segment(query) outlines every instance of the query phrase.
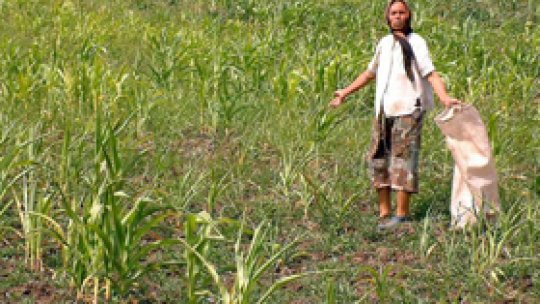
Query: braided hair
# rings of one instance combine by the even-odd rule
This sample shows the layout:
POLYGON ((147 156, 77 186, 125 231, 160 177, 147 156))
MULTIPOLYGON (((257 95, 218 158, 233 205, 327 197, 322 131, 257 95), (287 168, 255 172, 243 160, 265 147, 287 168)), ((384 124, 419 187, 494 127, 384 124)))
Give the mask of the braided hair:
POLYGON ((388 4, 385 13, 386 20, 391 32, 396 40, 398 41, 401 47, 403 55, 404 68, 406 72, 407 76, 411 82, 414 82, 414 75, 412 71, 412 60, 414 60, 414 53, 410 44, 407 40, 401 36, 396 34, 396 30, 391 29, 390 17, 389 15, 391 6, 395 3, 402 3, 405 7, 409 13, 409 17, 406 21, 405 26, 401 31, 406 36, 413 32, 411 25, 412 13, 407 2, 404 0, 391 0, 388 4))

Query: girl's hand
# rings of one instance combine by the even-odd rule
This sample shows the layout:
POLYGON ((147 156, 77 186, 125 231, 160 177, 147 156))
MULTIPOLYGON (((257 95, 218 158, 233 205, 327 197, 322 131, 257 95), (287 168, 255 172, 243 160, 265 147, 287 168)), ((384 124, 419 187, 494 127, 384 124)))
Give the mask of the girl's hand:
POLYGON ((345 101, 345 97, 346 97, 343 91, 344 90, 336 90, 334 94, 335 98, 331 101, 329 105, 334 108, 338 107, 339 106, 345 101))
POLYGON ((444 98, 446 99, 441 100, 441 103, 447 108, 456 105, 460 105, 462 102, 459 100, 455 98, 449 97, 444 98))

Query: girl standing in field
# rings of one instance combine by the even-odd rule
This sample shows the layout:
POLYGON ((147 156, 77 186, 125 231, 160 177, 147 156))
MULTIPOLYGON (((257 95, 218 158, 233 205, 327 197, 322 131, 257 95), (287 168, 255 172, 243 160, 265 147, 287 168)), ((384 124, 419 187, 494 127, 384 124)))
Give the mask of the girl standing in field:
POLYGON ((435 70, 425 40, 419 35, 413 32, 411 26, 412 15, 406 0, 391 0, 385 10, 386 20, 392 32, 379 41, 374 55, 366 70, 362 73, 348 87, 335 91, 335 98, 329 103, 333 107, 337 107, 343 103, 348 95, 362 88, 372 80, 376 78, 375 115, 371 145, 368 155, 370 174, 373 186, 377 189, 379 200, 379 215, 381 222, 378 227, 382 229, 390 228, 410 220, 409 202, 411 194, 418 192, 418 163, 422 123, 425 112, 433 108, 432 89, 436 93, 443 105, 447 107, 461 102, 447 94, 444 82, 435 70), (395 216, 391 216, 391 190, 397 191, 397 210, 395 216))

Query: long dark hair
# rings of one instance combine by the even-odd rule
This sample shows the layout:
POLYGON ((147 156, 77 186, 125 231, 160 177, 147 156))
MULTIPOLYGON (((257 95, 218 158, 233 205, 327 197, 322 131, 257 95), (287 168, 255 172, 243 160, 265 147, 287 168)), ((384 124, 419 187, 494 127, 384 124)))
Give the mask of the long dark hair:
POLYGON ((406 22, 404 29, 402 31, 405 36, 409 35, 413 30, 411 26, 412 13, 407 2, 404 0, 391 0, 388 4, 385 13, 386 20, 391 32, 396 40, 400 43, 403 55, 404 68, 406 72, 407 76, 411 82, 414 82, 414 75, 412 71, 412 60, 414 60, 414 53, 411 46, 407 40, 401 36, 397 35, 395 30, 392 30, 389 15, 391 6, 395 3, 402 3, 406 8, 409 13, 409 17, 406 22))

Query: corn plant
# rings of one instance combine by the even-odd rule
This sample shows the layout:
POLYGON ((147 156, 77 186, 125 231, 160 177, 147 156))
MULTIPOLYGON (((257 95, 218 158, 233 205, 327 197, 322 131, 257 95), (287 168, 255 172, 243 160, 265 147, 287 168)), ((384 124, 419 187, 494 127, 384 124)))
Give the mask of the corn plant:
MULTIPOLYGON (((187 209, 194 200, 196 196, 200 194, 203 182, 206 175, 202 174, 194 178, 192 175, 195 174, 191 168, 181 179, 179 179, 175 185, 176 191, 174 192, 176 199, 181 204, 178 206, 176 206, 177 210, 183 211, 187 209)), ((215 205, 215 196, 219 195, 219 191, 217 191, 216 187, 212 185, 210 193, 215 192, 211 196, 209 193, 209 205, 215 205)))
POLYGON ((209 212, 215 209, 219 196, 230 186, 226 179, 230 174, 226 174, 220 178, 213 169, 210 175, 211 183, 207 194, 206 203, 206 207, 209 212))
POLYGON ((43 235, 45 224, 42 218, 35 214, 48 214, 51 210, 51 194, 44 194, 40 192, 36 182, 34 172, 28 171, 26 175, 22 176, 20 193, 22 197, 17 196, 19 193, 15 190, 12 191, 22 227, 23 234, 25 241, 25 258, 28 268, 34 271, 40 271, 43 269, 42 254, 42 247, 43 235))
MULTIPOLYGON (((21 178, 26 174, 28 170, 24 168, 25 162, 18 161, 18 157, 23 147, 18 145, 11 145, 11 149, 6 151, 0 158, 0 201, 2 205, 0 205, 0 231, 3 230, 10 231, 24 238, 24 234, 19 230, 4 222, 7 218, 7 214, 14 201, 13 199, 5 199, 14 184, 18 183, 21 178)), ((15 131, 12 127, 7 127, 2 129, 2 136, 0 139, 0 145, 5 146, 9 144, 8 139, 9 139, 8 134, 15 131)), ((21 215, 19 211, 19 219, 21 215)))
MULTIPOLYGON (((372 287, 372 289, 375 293, 379 303, 387 303, 391 302, 392 298, 392 294, 394 287, 393 282, 390 277, 390 273, 393 267, 389 265, 384 266, 382 265, 377 268, 365 266, 360 268, 369 274, 372 287)), ((365 301, 365 300, 369 295, 367 292, 360 300, 359 302, 365 301)))
POLYGON ((229 289, 223 282, 223 277, 219 275, 217 268, 210 261, 184 240, 180 240, 188 251, 192 253, 206 269, 209 273, 218 290, 219 299, 220 303, 229 304, 265 303, 278 288, 288 283, 308 275, 312 275, 318 272, 303 273, 282 277, 271 285, 257 297, 256 288, 263 276, 286 252, 290 250, 298 243, 297 239, 279 249, 268 258, 264 258, 266 238, 269 228, 263 221, 253 232, 252 240, 246 253, 241 250, 241 242, 244 223, 240 227, 234 249, 235 255, 235 269, 234 282, 229 289))
POLYGON ((512 238, 516 237, 525 226, 518 220, 521 216, 521 212, 505 212, 499 215, 497 224, 485 223, 487 220, 481 217, 480 223, 467 234, 465 240, 469 242, 470 258, 471 271, 492 282, 498 283, 501 276, 504 276, 504 271, 501 269, 503 256, 511 263, 515 258, 511 256, 511 251, 508 247, 512 238))
POLYGON ((328 281, 326 288, 326 295, 325 304, 334 304, 338 302, 336 302, 336 298, 335 281, 332 279, 328 281))
POLYGON ((278 188, 281 193, 285 198, 290 199, 292 195, 296 195, 298 191, 295 187, 298 181, 301 174, 302 169, 313 159, 314 155, 313 149, 311 149, 306 153, 304 154, 300 151, 283 151, 281 159, 281 169, 279 172, 279 179, 278 188))
POLYGON ((211 243, 215 241, 224 241, 223 237, 217 229, 219 222, 212 219, 208 213, 203 211, 197 214, 192 214, 186 215, 184 225, 185 241, 195 252, 189 250, 185 250, 184 259, 186 263, 186 271, 187 297, 190 304, 198 303, 201 294, 208 293, 201 290, 200 280, 203 278, 204 265, 202 265, 198 256, 207 259, 211 243))
MULTIPOLYGON (((335 232, 338 228, 339 229, 345 220, 350 208, 357 199, 359 194, 350 195, 348 198, 343 197, 343 193, 334 190, 335 186, 331 185, 326 182, 317 182, 312 176, 305 171, 301 176, 301 180, 303 192, 304 192, 303 197, 311 197, 309 208, 310 206, 321 215, 323 223, 329 224, 332 223, 330 229, 335 232)), ((305 213, 307 214, 307 205, 305 213)))
MULTIPOLYGON (((28 130, 28 141, 20 144, 25 146, 27 150, 26 161, 27 167, 22 174, 18 187, 12 187, 12 196, 16 206, 22 228, 22 232, 25 242, 25 260, 28 268, 34 271, 38 271, 42 270, 42 236, 44 224, 40 217, 35 216, 36 213, 45 214, 49 214, 51 207, 51 195, 42 190, 42 186, 38 185, 39 176, 38 163, 39 165, 41 150, 40 137, 37 133, 40 127, 35 127, 28 130)), ((43 188, 47 188, 46 183, 43 188)))
POLYGON ((157 34, 151 34, 146 37, 150 52, 151 59, 148 65, 150 72, 150 77, 157 88, 162 88, 166 90, 171 90, 173 86, 173 79, 177 78, 181 76, 181 72, 189 66, 184 64, 185 56, 187 49, 182 47, 182 37, 180 32, 176 33, 171 38, 165 27, 157 34))
POLYGON ((214 132, 227 135, 232 126, 234 121, 245 117, 244 113, 246 109, 253 107, 244 102, 247 91, 244 87, 246 81, 246 77, 243 71, 238 67, 236 63, 228 62, 226 52, 220 47, 214 51, 219 52, 218 59, 214 64, 214 69, 212 77, 213 86, 211 89, 212 97, 207 100, 206 107, 210 120, 210 124, 214 132))
POLYGON ((419 236, 419 249, 422 259, 427 260, 431 255, 434 250, 437 246, 437 242, 434 242, 431 238, 432 219, 431 218, 429 212, 424 219, 422 225, 422 229, 419 236))
POLYGON ((146 243, 144 238, 147 233, 161 223, 164 218, 171 215, 167 208, 158 205, 144 194, 133 197, 127 194, 123 189, 122 173, 125 168, 120 157, 117 144, 117 136, 124 126, 120 125, 113 127, 107 122, 104 127, 99 116, 96 122, 94 171, 90 195, 81 197, 73 196, 69 197, 68 193, 62 193, 61 203, 68 220, 67 228, 62 227, 62 223, 42 214, 41 217, 47 220, 51 226, 51 231, 62 246, 64 265, 64 271, 78 291, 79 298, 84 297, 88 288, 93 285, 92 293, 93 301, 97 302, 103 290, 105 299, 110 299, 113 293, 122 297, 128 294, 131 288, 135 286, 142 276, 159 265, 162 262, 148 260, 150 253, 174 242, 165 239, 146 243))
POLYGON ((340 113, 329 113, 326 109, 322 109, 317 111, 312 117, 313 121, 311 123, 310 130, 312 134, 310 136, 314 146, 317 147, 321 144, 330 136, 332 132, 344 119, 340 113))

